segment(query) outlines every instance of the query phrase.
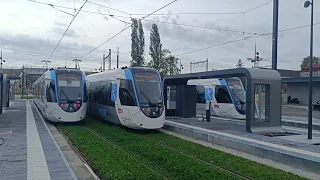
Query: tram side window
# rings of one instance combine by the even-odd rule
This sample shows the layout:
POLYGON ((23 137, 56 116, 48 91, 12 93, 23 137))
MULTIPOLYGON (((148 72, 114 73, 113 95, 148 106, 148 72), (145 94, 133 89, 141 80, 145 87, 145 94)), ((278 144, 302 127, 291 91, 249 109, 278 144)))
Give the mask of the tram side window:
POLYGON ((46 90, 47 102, 56 102, 56 97, 55 86, 55 82, 52 80, 47 80, 46 83, 46 90))
POLYGON ((100 82, 95 82, 94 86, 92 87, 94 88, 93 91, 93 102, 100 104, 101 104, 101 91, 100 93, 101 89, 99 89, 103 86, 100 85, 100 82))
POLYGON ((36 94, 37 99, 39 99, 39 92, 40 90, 38 84, 36 86, 37 91, 36 94))
POLYGON ((206 103, 206 101, 204 97, 205 93, 205 88, 202 86, 197 86, 197 103, 204 103, 202 104, 206 103))
POLYGON ((99 82, 98 90, 96 96, 94 97, 98 99, 95 100, 100 104, 107 105, 106 91, 107 91, 106 85, 107 85, 106 83, 102 81, 103 82, 99 82))
POLYGON ((86 82, 84 82, 84 91, 83 98, 83 102, 87 102, 88 100, 88 94, 86 82))
POLYGON ((43 97, 43 88, 42 81, 39 85, 40 93, 39 99, 41 99, 42 101, 43 97))
POLYGON ((37 85, 36 84, 34 87, 34 93, 36 100, 38 97, 37 98, 38 90, 37 85))
POLYGON ((215 87, 215 97, 217 101, 217 103, 232 103, 232 101, 229 93, 226 86, 219 86, 219 85, 215 87))
POLYGON ((89 89, 89 98, 90 102, 95 102, 94 95, 95 91, 94 93, 95 89, 95 82, 90 82, 89 89))
POLYGON ((137 106, 136 97, 135 99, 134 91, 133 87, 132 82, 131 80, 125 80, 121 79, 120 82, 119 92, 119 96, 121 104, 121 105, 132 106, 137 106))
POLYGON ((42 92, 41 94, 43 101, 45 97, 44 96, 44 91, 45 85, 45 81, 43 81, 41 86, 42 90, 41 92, 42 92))
POLYGON ((98 103, 98 97, 96 95, 99 90, 98 87, 99 89, 99 83, 97 82, 91 82, 90 85, 90 89, 89 94, 90 102, 98 103))
POLYGON ((41 93, 42 93, 40 84, 37 84, 38 88, 38 99, 41 99, 41 93))
POLYGON ((111 97, 112 87, 112 83, 109 81, 108 81, 106 86, 107 88, 106 92, 104 93, 106 93, 106 97, 107 105, 110 106, 115 107, 115 103, 111 101, 111 97))
POLYGON ((40 99, 40 92, 41 92, 39 84, 35 85, 37 86, 37 91, 38 89, 37 94, 37 99, 40 99))

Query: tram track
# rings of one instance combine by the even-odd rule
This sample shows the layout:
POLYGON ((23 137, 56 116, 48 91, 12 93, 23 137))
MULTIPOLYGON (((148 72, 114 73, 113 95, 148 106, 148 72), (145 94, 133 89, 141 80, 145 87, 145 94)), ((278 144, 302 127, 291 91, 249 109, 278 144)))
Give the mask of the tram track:
POLYGON ((162 143, 159 141, 154 140, 151 138, 146 137, 139 134, 135 134, 141 137, 157 144, 174 151, 191 158, 200 162, 204 163, 213 167, 217 169, 221 170, 225 172, 233 175, 242 179, 251 180, 251 178, 247 177, 235 172, 220 166, 211 162, 206 161, 195 156, 177 149, 171 146, 165 145, 167 144, 162 143))
MULTIPOLYGON (((151 138, 146 137, 139 134, 133 134, 136 136, 141 137, 147 140, 162 146, 166 148, 176 152, 200 162, 210 166, 214 168, 222 171, 232 175, 241 179, 250 180, 252 179, 248 177, 247 177, 233 171, 220 166, 211 162, 207 161, 206 161, 195 156, 182 151, 175 148, 162 143, 151 138)), ((130 157, 131 157, 129 153, 126 152, 119 147, 113 143, 107 140, 96 132, 90 128, 86 127, 84 128, 86 129, 92 133, 92 134, 101 139, 105 142, 113 146, 119 150, 123 152, 130 157)), ((142 164, 143 164, 141 161, 134 159, 142 164)), ((168 178, 162 177, 165 179, 167 179, 168 178)), ((149 167, 147 168, 150 170, 151 170, 149 167)), ((155 172, 156 171, 152 170, 153 171, 155 172)), ((146 165, 145 167, 147 167, 146 165)))
POLYGON ((161 174, 156 172, 156 171, 149 167, 144 163, 135 158, 134 158, 128 153, 124 150, 122 149, 114 143, 111 142, 107 140, 103 137, 94 131, 90 128, 86 127, 84 127, 85 129, 94 135, 102 140, 106 143, 110 145, 119 150, 125 154, 130 158, 134 160, 142 165, 146 168, 151 171, 155 174, 161 177, 166 180, 168 180, 168 178, 165 178, 167 177, 161 175, 161 174))

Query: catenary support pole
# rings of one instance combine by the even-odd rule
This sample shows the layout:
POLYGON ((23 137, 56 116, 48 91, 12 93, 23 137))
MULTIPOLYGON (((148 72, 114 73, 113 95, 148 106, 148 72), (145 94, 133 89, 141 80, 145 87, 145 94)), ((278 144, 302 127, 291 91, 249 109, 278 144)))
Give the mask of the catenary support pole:
POLYGON ((277 55, 278 37, 278 16, 279 4, 279 0, 273 0, 273 29, 272 46, 272 69, 275 70, 277 69, 277 55))

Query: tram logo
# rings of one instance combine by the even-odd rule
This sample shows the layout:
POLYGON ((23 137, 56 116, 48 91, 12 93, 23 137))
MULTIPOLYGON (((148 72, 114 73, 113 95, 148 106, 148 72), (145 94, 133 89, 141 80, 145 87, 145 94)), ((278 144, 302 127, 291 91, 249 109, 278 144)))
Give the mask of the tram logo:
POLYGON ((112 88, 111 99, 112 102, 115 102, 117 98, 117 84, 112 84, 112 88))

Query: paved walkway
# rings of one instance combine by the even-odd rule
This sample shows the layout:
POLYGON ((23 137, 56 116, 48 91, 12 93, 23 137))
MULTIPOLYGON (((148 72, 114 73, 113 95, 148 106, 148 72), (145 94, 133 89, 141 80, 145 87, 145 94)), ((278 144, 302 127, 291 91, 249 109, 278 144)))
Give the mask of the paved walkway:
POLYGON ((2 144, 0 147, 0 180, 48 180, 52 179, 57 180, 68 180, 77 179, 60 149, 53 138, 47 126, 38 113, 34 105, 31 101, 17 100, 0 116, 0 144, 2 144), (4 145, 2 143, 4 139, 4 145))

